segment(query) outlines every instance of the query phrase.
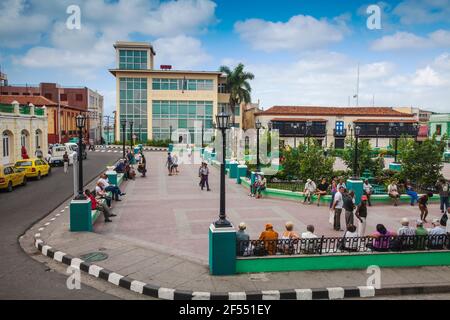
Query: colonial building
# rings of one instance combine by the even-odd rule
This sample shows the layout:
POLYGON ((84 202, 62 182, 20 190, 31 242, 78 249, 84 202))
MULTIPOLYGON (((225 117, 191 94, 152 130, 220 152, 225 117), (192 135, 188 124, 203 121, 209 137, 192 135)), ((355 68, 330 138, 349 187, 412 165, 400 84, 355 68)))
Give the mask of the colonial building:
MULTIPOLYGON (((194 139, 195 122, 201 122, 206 129, 212 128, 215 115, 222 110, 229 111, 229 95, 225 84, 226 80, 219 71, 200 71, 172 70, 172 66, 162 65, 160 69, 156 69, 154 65, 155 52, 151 44, 137 42, 115 42, 117 68, 109 71, 116 77, 116 138, 122 140, 122 130, 121 121, 127 121, 126 132, 126 139, 130 140, 130 122, 133 122, 133 133, 139 141, 169 139, 170 133, 178 129, 185 132, 175 138, 185 143, 194 139)), ((238 105, 235 114, 235 127, 242 127, 242 113, 238 105)))
POLYGON ((31 97, 42 96, 53 102, 49 111, 49 143, 62 143, 66 142, 71 138, 77 136, 75 124, 75 117, 81 113, 88 115, 86 135, 96 142, 100 142, 102 129, 103 107, 103 96, 97 92, 85 87, 64 87, 54 83, 41 83, 38 85, 6 85, 0 86, 0 96, 20 96, 31 97))
POLYGON ((360 138, 370 139, 372 146, 377 147, 385 147, 391 144, 391 139, 397 135, 402 135, 417 136, 417 121, 413 114, 403 113, 387 107, 324 107, 302 106, 274 106, 265 111, 259 112, 254 115, 261 121, 262 125, 267 127, 268 122, 272 123, 273 128, 279 130, 281 142, 293 146, 309 137, 314 137, 321 145, 329 147, 344 148, 345 138, 354 135, 353 130, 355 125, 360 126, 360 138), (393 130, 394 125, 397 129, 393 130))
POLYGON ((450 114, 433 114, 430 118, 429 122, 430 132, 429 131, 430 137, 431 137, 436 134, 436 138, 439 142, 445 135, 448 142, 449 141, 447 147, 450 148, 450 114))
POLYGON ((48 124, 46 112, 46 105, 53 103, 42 96, 28 97, 28 101, 26 104, 21 98, 11 101, 5 96, 0 96, 0 132, 2 139, 0 164, 6 164, 13 163, 21 158, 21 150, 24 146, 29 157, 34 157, 36 150, 39 146, 45 155, 48 151, 47 132, 48 124))

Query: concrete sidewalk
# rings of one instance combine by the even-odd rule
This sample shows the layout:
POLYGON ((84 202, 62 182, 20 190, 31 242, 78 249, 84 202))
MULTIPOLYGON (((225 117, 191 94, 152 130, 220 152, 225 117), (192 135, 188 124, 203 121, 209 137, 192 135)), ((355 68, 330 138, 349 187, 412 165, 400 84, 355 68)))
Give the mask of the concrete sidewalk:
MULTIPOLYGON (((211 182, 212 192, 199 191, 195 166, 181 166, 181 175, 169 177, 164 169, 165 154, 149 154, 147 158, 149 166, 149 177, 126 182, 121 186, 127 193, 122 202, 115 203, 114 213, 118 214, 113 223, 105 225, 101 216, 98 220, 93 233, 69 233, 69 212, 66 204, 27 231, 28 240, 38 238, 37 247, 41 252, 57 261, 76 266, 96 277, 141 293, 158 292, 157 297, 171 299, 178 292, 185 293, 178 297, 190 298, 192 292, 217 293, 218 297, 231 297, 228 292, 238 292, 249 298, 261 298, 264 293, 270 297, 280 298, 280 292, 298 289, 304 298, 323 298, 344 297, 337 294, 313 295, 309 289, 344 288, 366 287, 369 275, 363 270, 284 272, 276 273, 244 274, 229 276, 210 276, 207 262, 207 231, 210 223, 216 219, 218 202, 218 171, 211 168, 211 182), (80 261, 77 257, 90 252, 100 252, 108 254, 107 260, 95 262, 96 267, 80 261), (274 290, 279 293, 272 296, 274 290)), ((450 292, 450 267, 422 267, 418 268, 383 268, 381 274, 381 290, 377 290, 376 294, 389 294, 433 292, 450 292)), ((297 210, 301 207, 298 203, 264 199, 258 200, 247 197, 240 186, 228 179, 227 192, 230 218, 236 225, 246 213, 246 224, 257 223, 262 224, 269 219, 279 223, 296 218, 290 210, 297 210)), ((302 219, 318 220, 317 214, 302 219)), ((324 220, 327 215, 326 208, 314 208, 314 210, 324 210, 324 220)), ((255 228, 251 230, 252 238, 259 230, 255 228)), ((295 220, 296 226, 306 224, 295 220)), ((401 210, 412 210, 407 206, 401 210)))

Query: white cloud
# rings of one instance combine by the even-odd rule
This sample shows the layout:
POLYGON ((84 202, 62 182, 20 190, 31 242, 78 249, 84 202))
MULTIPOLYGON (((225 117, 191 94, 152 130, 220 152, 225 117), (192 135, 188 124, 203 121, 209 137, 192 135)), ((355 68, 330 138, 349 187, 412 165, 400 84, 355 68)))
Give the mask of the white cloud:
POLYGON ((398 6, 394 8, 393 13, 399 17, 401 23, 406 25, 419 24, 428 24, 440 22, 448 22, 450 19, 450 0, 408 0, 401 2, 398 6))
POLYGON ((169 64, 173 66, 173 69, 178 70, 195 67, 202 64, 205 64, 211 60, 211 58, 202 47, 201 42, 197 39, 183 35, 170 38, 160 38, 153 42, 155 50, 158 54, 155 57, 159 64, 169 64))
MULTIPOLYGON (((349 97, 355 95, 356 87, 357 61, 345 55, 326 52, 312 52, 293 63, 280 65, 268 64, 246 64, 246 69, 255 74, 255 78, 252 82, 254 100, 260 99, 262 107, 267 108, 274 105, 302 105, 347 106, 349 97), (323 60, 323 64, 317 63, 323 60)), ((414 72, 402 72, 393 63, 386 61, 378 61, 367 63, 362 63, 360 67, 360 106, 371 106, 373 95, 375 95, 375 106, 419 106, 436 111, 447 112, 450 99, 450 92, 447 88, 450 84, 450 68, 446 70, 439 68, 437 64, 446 65, 450 62, 448 54, 444 54, 430 62, 429 66, 418 66, 414 72)), ((350 97, 351 105, 355 105, 355 100, 350 97)))
POLYGON ((277 22, 267 21, 260 19, 249 19, 242 22, 240 21, 235 24, 235 31, 239 33, 242 40, 249 43, 254 49, 269 52, 281 50, 307 50, 320 48, 332 43, 340 42, 343 39, 345 31, 345 23, 343 17, 338 18, 335 24, 331 23, 325 19, 318 20, 310 16, 299 15, 291 17, 288 22, 277 22))
POLYGON ((376 40, 371 44, 371 49, 377 51, 403 50, 412 49, 422 49, 438 47, 446 47, 450 46, 450 32, 446 30, 441 30, 436 31, 429 34, 425 37, 418 36, 412 33, 406 32, 396 32, 395 34, 386 36, 376 40))
POLYGON ((40 14, 34 15, 29 15, 24 12, 27 10, 27 4, 25 0, 2 0, 0 3, 0 47, 16 48, 28 44, 33 44, 38 43, 41 38, 42 34, 46 30, 49 25, 48 18, 40 14))

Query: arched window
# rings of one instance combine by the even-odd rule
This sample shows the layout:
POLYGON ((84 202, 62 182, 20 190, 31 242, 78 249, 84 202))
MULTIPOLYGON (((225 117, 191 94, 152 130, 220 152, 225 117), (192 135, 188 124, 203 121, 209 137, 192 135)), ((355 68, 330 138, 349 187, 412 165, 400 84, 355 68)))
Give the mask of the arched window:
POLYGON ((2 136, 3 155, 4 159, 6 157, 9 157, 10 152, 9 147, 9 136, 7 132, 5 131, 2 136))
POLYGON ((37 129, 35 133, 35 148, 38 149, 38 147, 42 147, 42 131, 39 129, 37 129))

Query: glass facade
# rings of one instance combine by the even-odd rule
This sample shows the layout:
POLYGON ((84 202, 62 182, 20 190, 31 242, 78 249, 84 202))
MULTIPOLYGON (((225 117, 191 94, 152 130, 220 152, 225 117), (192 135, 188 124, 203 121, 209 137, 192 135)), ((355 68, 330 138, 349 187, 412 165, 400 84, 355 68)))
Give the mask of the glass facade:
MULTIPOLYGON (((219 103, 218 106, 218 113, 222 112, 223 109, 226 113, 227 113, 231 115, 232 114, 231 109, 227 103, 219 103)), ((236 106, 235 109, 235 116, 240 116, 240 106, 236 106)))
POLYGON ((147 69, 147 51, 143 50, 119 50, 119 69, 132 70, 143 70, 147 69))
MULTIPOLYGON (((120 120, 133 121, 133 132, 137 137, 138 141, 148 141, 147 112, 147 78, 120 78, 120 120)), ((126 140, 130 140, 130 125, 127 123, 126 132, 126 140)), ((122 139, 122 127, 120 124, 120 139, 122 139)))
POLYGON ((204 121, 205 128, 212 128, 213 118, 213 101, 183 101, 153 100, 152 105, 153 140, 160 140, 169 139, 171 127, 173 132, 177 129, 188 129, 191 136, 191 141, 194 141, 194 129, 195 121, 204 121))
POLYGON ((192 91, 209 90, 213 90, 213 80, 197 79, 179 79, 157 78, 153 78, 152 89, 155 90, 181 90, 192 91))

